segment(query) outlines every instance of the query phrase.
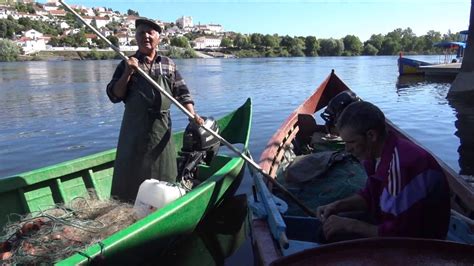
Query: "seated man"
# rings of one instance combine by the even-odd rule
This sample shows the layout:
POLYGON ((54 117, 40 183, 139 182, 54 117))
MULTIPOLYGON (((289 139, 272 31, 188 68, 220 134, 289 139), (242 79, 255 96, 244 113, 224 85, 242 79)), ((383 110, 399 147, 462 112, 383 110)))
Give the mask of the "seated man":
POLYGON ((368 102, 359 101, 351 104, 346 107, 338 119, 337 128, 341 137, 345 142, 346 150, 362 161, 368 176, 365 188, 355 195, 317 208, 317 215, 323 224, 322 231, 326 239, 330 241, 336 239, 341 240, 367 237, 386 236, 432 238, 444 239, 447 233, 450 216, 450 210, 449 187, 445 176, 440 166, 430 154, 415 144, 398 136, 393 132, 387 132, 384 115, 380 109, 368 102), (336 215, 348 211, 367 211, 374 224, 336 215))

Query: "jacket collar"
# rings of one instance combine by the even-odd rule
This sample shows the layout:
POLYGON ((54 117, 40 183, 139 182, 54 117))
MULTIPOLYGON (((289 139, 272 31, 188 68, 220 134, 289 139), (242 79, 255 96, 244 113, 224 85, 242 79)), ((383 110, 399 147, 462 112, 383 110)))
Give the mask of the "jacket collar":
MULTIPOLYGON (((138 51, 134 54, 134 58, 135 56, 139 61, 141 63, 145 63, 145 61, 146 55, 142 53, 139 51, 138 51)), ((155 55, 154 62, 158 63, 161 61, 161 57, 162 56, 158 55, 158 51, 155 55)))
POLYGON ((385 179, 388 173, 392 159, 392 154, 396 144, 397 138, 393 132, 389 131, 387 137, 383 146, 381 156, 380 163, 376 166, 376 160, 368 160, 364 162, 364 163, 369 171, 367 174, 381 181, 385 179))

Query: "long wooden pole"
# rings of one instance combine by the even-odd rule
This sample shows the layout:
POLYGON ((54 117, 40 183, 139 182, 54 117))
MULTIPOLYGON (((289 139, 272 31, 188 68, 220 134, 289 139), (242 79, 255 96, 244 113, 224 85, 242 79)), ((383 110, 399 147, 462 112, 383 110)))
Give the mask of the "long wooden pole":
MULTIPOLYGON (((274 185, 279 189, 299 206, 310 216, 316 217, 316 214, 302 202, 273 178, 264 171, 260 166, 222 137, 218 133, 211 129, 204 126, 202 126, 205 130, 218 139, 231 150, 242 158, 270 181, 274 185)), ((174 104, 189 118, 194 120, 194 115, 192 114, 173 97, 166 91, 154 80, 144 71, 138 67, 137 72, 143 77, 156 89, 166 97, 174 104)), ((62 0, 58 0, 62 5, 86 26, 109 45, 114 51, 118 53, 123 60, 128 60, 128 58, 118 47, 114 45, 104 36, 96 29, 88 23, 75 11, 67 4, 62 0)))

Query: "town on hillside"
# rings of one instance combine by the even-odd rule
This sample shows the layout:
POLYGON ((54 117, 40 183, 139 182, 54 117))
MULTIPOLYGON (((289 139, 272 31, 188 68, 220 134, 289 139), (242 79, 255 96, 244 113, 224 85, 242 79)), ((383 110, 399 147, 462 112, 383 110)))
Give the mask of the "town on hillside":
MULTIPOLYGON (((22 31, 21 34, 15 33, 11 36, 6 36, 5 30, 0 38, 11 38, 22 50, 24 54, 32 54, 39 51, 52 50, 82 49, 87 50, 91 48, 106 48, 104 43, 93 33, 84 32, 84 27, 67 12, 57 0, 49 0, 45 3, 38 3, 33 0, 16 0, 0 1, 0 19, 6 19, 25 22, 29 20, 33 23, 44 23, 56 29, 52 35, 50 30, 41 31, 33 29, 22 31)), ((127 14, 123 14, 105 7, 88 7, 81 5, 70 5, 75 10, 81 14, 85 21, 97 28, 99 32, 124 51, 133 51, 137 49, 135 41, 135 21, 139 16, 138 12, 129 9, 127 14)), ((167 22, 151 18, 164 29, 161 36, 162 40, 161 45, 165 46, 178 42, 176 46, 189 47, 196 49, 209 49, 218 48, 225 33, 223 27, 218 24, 194 24, 191 16, 182 16, 174 22, 167 22), (192 36, 192 40, 188 43, 189 36, 192 36), (186 34, 188 38, 182 38, 186 34), (179 45, 183 41, 187 43, 179 45)))

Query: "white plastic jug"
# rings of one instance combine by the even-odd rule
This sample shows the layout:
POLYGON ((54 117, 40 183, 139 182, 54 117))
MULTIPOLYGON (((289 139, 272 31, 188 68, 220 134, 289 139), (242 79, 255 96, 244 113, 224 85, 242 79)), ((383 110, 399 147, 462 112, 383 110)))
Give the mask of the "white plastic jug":
POLYGON ((184 189, 170 183, 164 181, 160 181, 155 179, 147 179, 140 185, 136 200, 134 205, 134 209, 136 217, 140 219, 157 210, 163 207, 169 203, 184 195, 186 192, 184 189))

